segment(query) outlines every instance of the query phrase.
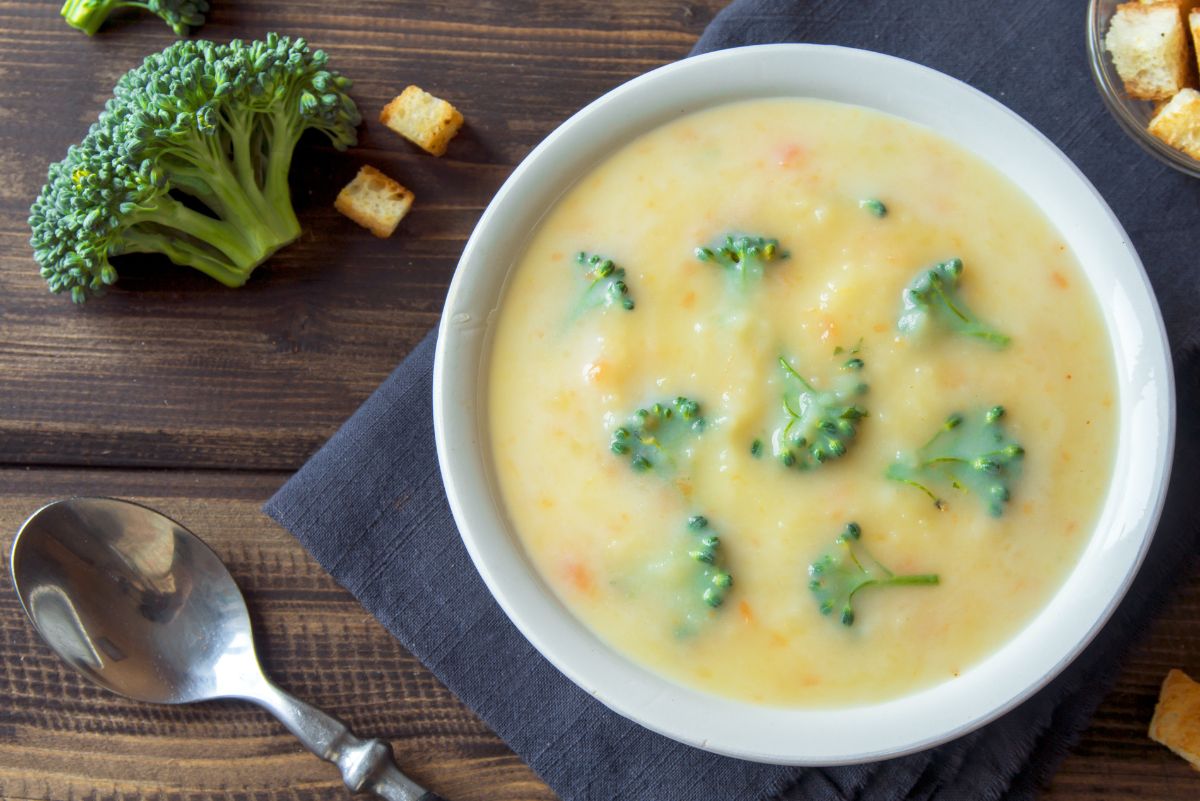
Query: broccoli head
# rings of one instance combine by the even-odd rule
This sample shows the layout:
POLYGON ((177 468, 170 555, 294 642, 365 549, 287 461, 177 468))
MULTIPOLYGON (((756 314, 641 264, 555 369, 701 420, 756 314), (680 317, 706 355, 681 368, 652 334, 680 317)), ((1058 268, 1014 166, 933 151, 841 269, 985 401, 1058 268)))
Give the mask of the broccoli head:
POLYGON ((695 257, 702 261, 713 263, 723 268, 739 288, 744 289, 760 280, 764 274, 766 264, 774 261, 787 259, 789 254, 781 250, 777 240, 742 235, 736 236, 729 235, 716 248, 700 247, 695 249, 695 257))
POLYGON ((930 441, 913 455, 891 465, 887 473, 888 477, 921 490, 933 500, 938 509, 945 509, 946 503, 931 487, 941 483, 963 491, 969 491, 981 499, 992 516, 1000 516, 1011 496, 1011 485, 1019 475, 1025 450, 1005 432, 1002 422, 1006 410, 1000 406, 994 406, 983 413, 967 418, 958 413, 950 415, 930 441))
POLYGON ((186 36, 191 28, 197 28, 204 24, 205 14, 210 9, 208 0, 66 0, 60 12, 68 24, 90 35, 94 35, 113 11, 123 8, 136 8, 148 11, 162 18, 178 36, 186 36))
MULTIPOLYGON (((840 366, 840 373, 830 390, 820 391, 796 371, 785 357, 780 356, 779 364, 785 375, 786 388, 782 400, 782 419, 770 436, 773 455, 785 466, 809 469, 844 456, 857 433, 857 423, 867 415, 867 409, 855 402, 869 390, 859 375, 865 363, 857 356, 848 359, 840 366)), ((761 442, 757 440, 751 447, 751 453, 756 456, 761 452, 761 442)))
POLYGON ((610 444, 611 452, 629 459, 633 469, 639 472, 653 471, 667 476, 673 471, 688 442, 704 430, 705 422, 698 403, 681 396, 668 403, 656 403, 648 408, 638 409, 625 424, 614 430, 610 444))
POLYGON ((599 255, 590 255, 585 252, 578 252, 575 261, 584 267, 583 277, 588 283, 578 306, 577 315, 589 309, 616 306, 626 311, 632 311, 635 305, 625 281, 625 269, 615 264, 613 260, 599 255))
POLYGON ((697 537, 694 546, 688 552, 688 556, 700 566, 696 578, 700 588, 699 596, 704 603, 713 608, 720 607, 733 583, 732 577, 726 569, 720 556, 720 538, 711 528, 708 519, 701 515, 693 515, 688 520, 688 530, 697 537))
POLYGON ((903 310, 898 322, 899 329, 906 334, 913 334, 922 329, 931 318, 955 332, 983 340, 1001 348, 1010 342, 1010 337, 988 326, 975 316, 958 295, 957 289, 963 270, 963 261, 958 258, 953 258, 921 271, 908 285, 902 293, 903 310))
POLYGON ((854 595, 867 587, 914 585, 935 585, 939 583, 939 575, 927 574, 897 576, 872 557, 861 541, 861 527, 852 521, 835 540, 832 546, 809 566, 809 588, 817 600, 819 611, 825 615, 837 614, 841 623, 849 627, 855 622, 854 595))
POLYGON ((724 544, 705 516, 697 514, 689 517, 679 531, 662 536, 660 556, 643 564, 627 577, 617 581, 631 596, 648 593, 657 599, 674 619, 672 627, 676 637, 688 638, 696 635, 720 613, 735 582, 726 565, 724 544))
POLYGON ((49 168, 48 182, 30 210, 31 247, 52 293, 68 291, 78 303, 117 279, 111 256, 139 252, 164 254, 175 263, 196 268, 230 287, 242 286, 256 267, 299 235, 301 229, 292 207, 288 174, 296 144, 306 129, 321 131, 339 150, 355 144, 360 113, 346 91, 351 82, 326 68, 326 54, 310 50, 304 40, 269 34, 264 41, 241 42, 178 41, 120 78, 102 113, 81 142, 69 148, 65 159, 49 168))

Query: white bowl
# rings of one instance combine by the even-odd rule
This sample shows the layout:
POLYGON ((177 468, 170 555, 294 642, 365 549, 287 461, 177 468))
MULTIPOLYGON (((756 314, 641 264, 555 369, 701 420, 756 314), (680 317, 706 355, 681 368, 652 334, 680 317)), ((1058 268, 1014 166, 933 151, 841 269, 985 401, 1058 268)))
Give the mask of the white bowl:
POLYGON ((1090 183, 1054 145, 1007 108, 965 84, 927 68, 876 53, 827 46, 773 45, 723 51, 671 64, 629 82, 590 104, 549 135, 517 168, 488 207, 467 244, 448 294, 436 352, 433 399, 437 445, 450 505, 469 554, 499 604, 529 641, 573 682, 618 713, 668 737, 721 754, 772 763, 826 765, 869 761, 919 750, 965 734, 1004 713, 1051 680, 1085 647, 1112 613, 1142 561, 1159 516, 1169 473, 1175 424, 1173 374, 1162 321, 1143 268, 1118 221, 1090 183), (568 612, 532 567, 506 517, 493 479, 486 427, 486 361, 496 311, 509 273, 543 215, 574 181, 633 137, 688 113, 729 101, 776 96, 812 97, 855 104, 886 112, 935 130, 998 168, 1034 200, 1073 249, 1100 302, 1114 353, 1119 394, 1119 432, 1111 490, 1081 559, 1047 607, 1011 640, 957 678, 888 702, 833 709, 777 708, 724 699, 680 685, 632 662, 602 642, 568 612))

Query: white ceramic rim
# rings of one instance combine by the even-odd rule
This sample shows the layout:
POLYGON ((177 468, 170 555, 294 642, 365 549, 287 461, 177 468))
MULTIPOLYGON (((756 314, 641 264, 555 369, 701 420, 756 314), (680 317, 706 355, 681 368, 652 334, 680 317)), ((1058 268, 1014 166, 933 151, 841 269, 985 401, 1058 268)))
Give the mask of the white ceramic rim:
POLYGON ((449 290, 436 349, 433 383, 435 435, 446 491, 465 546, 494 597, 523 635, 574 683, 623 716, 678 741, 729 756, 779 764, 830 765, 871 761, 920 750, 965 734, 1012 708, 1055 677, 1094 638, 1126 591, 1149 546, 1166 491, 1175 433, 1174 381, 1165 331, 1147 276, 1120 223, 1090 183, 1048 139, 1001 104, 965 84, 926 67, 882 54, 839 47, 797 44, 757 46, 717 52, 665 66, 624 84, 587 106, 548 136, 517 168, 487 208, 469 240, 449 290), (542 216, 576 179, 632 137, 693 111, 734 100, 779 96, 821 98, 878 109, 936 130, 991 163, 1033 198, 1074 250, 1098 298, 1113 347, 1119 391, 1120 423, 1112 487, 1094 532, 1077 565, 1051 603, 1008 643, 954 680, 888 702, 835 709, 773 708, 722 698, 679 685, 631 661, 602 642, 571 615, 536 574, 511 530, 490 476, 485 399, 490 328, 509 271, 542 216))

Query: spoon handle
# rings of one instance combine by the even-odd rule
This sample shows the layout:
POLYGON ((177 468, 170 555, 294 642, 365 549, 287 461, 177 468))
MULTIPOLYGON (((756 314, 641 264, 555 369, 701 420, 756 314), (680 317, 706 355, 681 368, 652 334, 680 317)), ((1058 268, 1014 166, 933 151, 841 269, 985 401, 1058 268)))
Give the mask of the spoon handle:
POLYGON ((357 737, 338 719, 292 696, 267 680, 250 699, 272 713, 313 753, 338 767, 346 786, 353 792, 370 792, 388 801, 443 801, 440 797, 426 790, 403 774, 396 765, 389 745, 380 739, 363 740, 357 737))

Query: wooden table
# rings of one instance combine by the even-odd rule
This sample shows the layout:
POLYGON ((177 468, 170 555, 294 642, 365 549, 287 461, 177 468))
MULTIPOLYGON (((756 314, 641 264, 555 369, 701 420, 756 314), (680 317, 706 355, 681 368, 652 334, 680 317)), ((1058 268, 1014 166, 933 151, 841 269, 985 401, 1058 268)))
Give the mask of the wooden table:
MULTIPOLYGON (((125 266, 116 291, 81 308, 46 292, 28 248, 27 209, 44 181, 46 167, 81 137, 120 74, 174 38, 157 19, 130 16, 91 40, 67 28, 48 0, 0 0, 0 544, 6 555, 16 527, 40 502, 60 495, 102 493, 142 500, 189 524, 223 556, 249 597, 266 666, 284 687, 347 720, 360 735, 390 738, 400 762, 413 776, 453 801, 536 801, 554 796, 505 746, 322 571, 297 543, 260 513, 260 506, 351 413, 435 322, 460 249, 487 201, 516 164, 545 134, 590 99, 640 73, 685 55, 722 2, 479 0, 450 7, 411 0, 218 1, 203 34, 214 39, 260 36, 272 30, 305 36, 356 82, 353 91, 367 118, 358 148, 342 155, 316 143, 301 149, 293 187, 305 235, 233 292, 196 273, 150 258, 125 266), (374 121, 379 107, 410 82, 451 99, 465 112, 469 124, 442 160, 418 153, 374 121), (392 173, 415 191, 418 203, 392 240, 377 241, 332 210, 333 195, 364 162, 392 173)), ((10 586, 0 588, 0 797, 7 799, 343 799, 335 769, 310 756, 266 714, 234 702, 179 708, 144 706, 104 693, 59 664, 27 626, 10 586)), ((1144 736, 1159 680, 1171 665, 1200 670, 1200 575, 1193 575, 1128 659, 1120 681, 1044 796, 1049 799, 1193 800, 1200 797, 1200 775, 1144 736)))

